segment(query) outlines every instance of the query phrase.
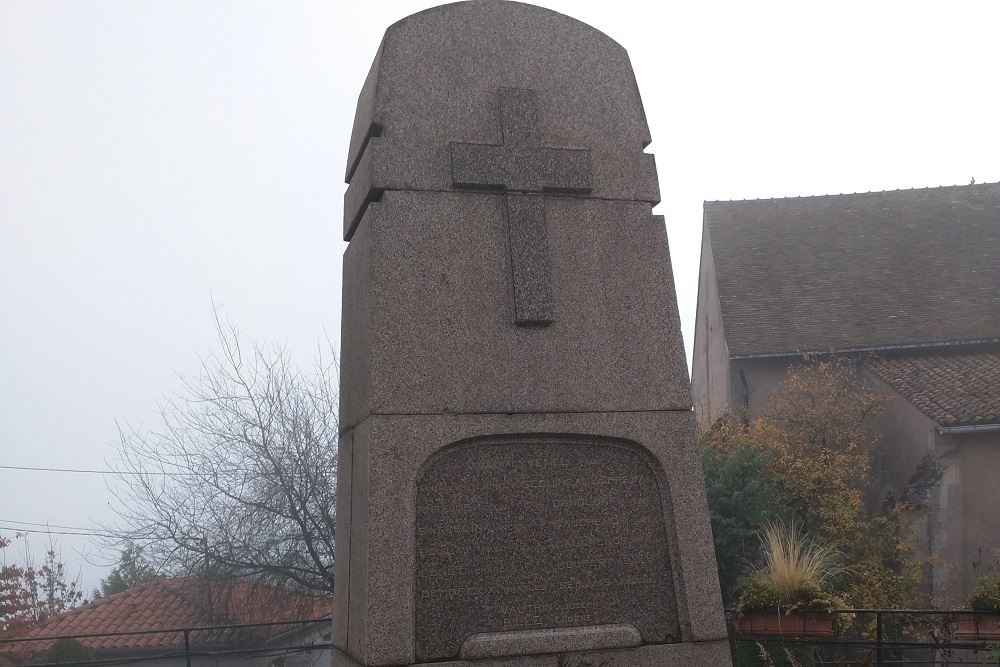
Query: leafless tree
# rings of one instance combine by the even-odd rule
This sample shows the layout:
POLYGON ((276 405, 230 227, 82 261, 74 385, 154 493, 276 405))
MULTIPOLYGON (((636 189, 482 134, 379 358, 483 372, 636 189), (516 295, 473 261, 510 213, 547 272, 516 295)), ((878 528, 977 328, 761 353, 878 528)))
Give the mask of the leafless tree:
POLYGON ((181 393, 161 404, 162 424, 153 432, 121 425, 117 477, 113 487, 117 500, 118 524, 105 528, 141 547, 157 568, 171 573, 205 572, 213 576, 235 576, 307 591, 332 592, 333 586, 337 436, 337 368, 335 356, 319 357, 311 373, 298 371, 291 365, 287 348, 246 341, 236 327, 214 311, 220 350, 204 358, 198 377, 184 379, 181 393))

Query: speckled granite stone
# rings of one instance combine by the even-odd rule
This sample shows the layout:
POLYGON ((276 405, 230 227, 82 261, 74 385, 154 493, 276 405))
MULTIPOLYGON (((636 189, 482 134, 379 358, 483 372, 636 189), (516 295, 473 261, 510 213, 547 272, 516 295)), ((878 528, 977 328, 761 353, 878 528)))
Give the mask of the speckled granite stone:
POLYGON ((402 19, 387 30, 359 100, 348 160, 344 224, 345 239, 350 239, 366 204, 382 191, 396 189, 439 191, 454 188, 450 144, 504 144, 498 97, 500 89, 519 88, 537 93, 538 127, 544 146, 589 151, 592 164, 592 184, 581 187, 597 198, 659 202, 659 194, 653 157, 643 152, 651 138, 626 50, 593 28, 561 14, 525 4, 493 0, 439 6, 402 19), (364 166, 369 150, 378 155, 364 166))
POLYGON ((486 0, 437 7, 390 26, 361 93, 347 167, 342 347, 334 666, 632 667, 679 664, 704 667, 730 664, 664 223, 650 212, 659 195, 644 115, 626 52, 603 34, 566 16, 521 3, 486 0))
POLYGON ((516 326, 505 195, 494 194, 388 191, 379 203, 372 204, 345 255, 341 411, 341 427, 348 427, 369 414, 688 410, 692 405, 663 221, 643 202, 546 197, 545 218, 552 323, 544 327, 516 326))
POLYGON ((545 653, 568 653, 618 648, 630 648, 642 645, 642 637, 634 627, 629 625, 604 625, 597 626, 474 634, 468 637, 463 643, 460 654, 461 660, 480 660, 492 658, 545 653))

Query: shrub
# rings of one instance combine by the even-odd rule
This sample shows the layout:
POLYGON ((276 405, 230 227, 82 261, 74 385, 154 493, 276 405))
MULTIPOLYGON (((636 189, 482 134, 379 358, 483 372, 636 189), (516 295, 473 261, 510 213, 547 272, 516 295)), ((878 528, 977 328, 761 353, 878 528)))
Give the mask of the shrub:
POLYGON ((70 663, 92 661, 95 659, 93 651, 75 639, 69 638, 64 638, 56 640, 43 654, 37 662, 46 663, 70 663))
POLYGON ((985 576, 979 578, 967 601, 970 608, 974 610, 997 612, 1000 613, 1000 577, 992 576, 985 576))
POLYGON ((760 536, 765 565, 752 571, 740 581, 739 607, 744 611, 769 609, 790 612, 800 610, 817 610, 826 611, 847 605, 842 599, 828 592, 826 588, 831 579, 844 570, 839 565, 840 554, 834 549, 811 541, 799 532, 795 524, 770 523, 765 525, 760 536))
POLYGON ((736 604, 737 583, 747 564, 759 561, 761 557, 759 540, 754 539, 761 525, 782 518, 781 510, 776 507, 774 489, 775 481, 767 468, 773 457, 752 443, 745 442, 732 449, 719 449, 709 446, 702 446, 702 460, 717 562, 724 602, 728 605, 736 604))

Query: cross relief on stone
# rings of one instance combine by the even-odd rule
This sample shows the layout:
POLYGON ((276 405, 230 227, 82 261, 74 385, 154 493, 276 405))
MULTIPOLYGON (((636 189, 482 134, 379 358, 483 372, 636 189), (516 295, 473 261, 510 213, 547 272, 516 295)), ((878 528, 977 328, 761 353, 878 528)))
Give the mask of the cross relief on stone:
POLYGON ((568 149, 543 146, 539 134, 539 114, 536 90, 500 87, 498 93, 501 145, 450 142, 452 181, 455 186, 499 191, 505 193, 515 325, 549 325, 552 321, 552 298, 545 213, 545 193, 586 194, 592 190, 591 156, 589 149, 568 149))

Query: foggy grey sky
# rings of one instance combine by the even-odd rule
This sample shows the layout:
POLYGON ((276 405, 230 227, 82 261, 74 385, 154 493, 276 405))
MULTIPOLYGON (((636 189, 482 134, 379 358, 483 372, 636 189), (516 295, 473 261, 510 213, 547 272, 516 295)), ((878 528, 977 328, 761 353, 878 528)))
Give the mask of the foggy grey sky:
MULTIPOLYGON (((197 372, 199 355, 213 350, 212 299, 253 338, 287 343, 298 363, 307 366, 321 338, 339 339, 342 193, 346 151, 358 92, 387 25, 434 2, 89 1, 0 0, 0 466, 106 469, 113 460, 117 421, 155 428, 157 399, 179 388, 178 375, 197 372)), ((606 1, 554 0, 539 3, 600 28, 629 50, 649 120, 664 202, 654 211, 666 217, 686 344, 691 347, 703 201, 863 191, 1000 181, 996 31, 1000 10, 995 3, 848 2, 830 3, 659 2, 606 1)), ((0 470, 0 527, 16 521, 87 527, 109 518, 110 495, 100 475, 0 470)), ((56 535, 66 560, 82 567, 88 591, 104 572, 82 562, 77 553, 94 551, 85 537, 56 535)), ((36 531, 30 542, 39 557, 46 538, 36 531)))

